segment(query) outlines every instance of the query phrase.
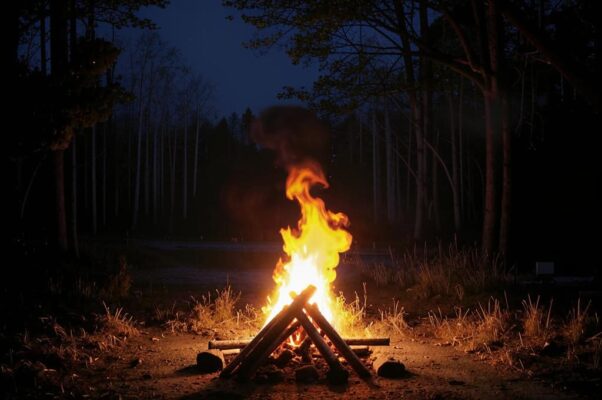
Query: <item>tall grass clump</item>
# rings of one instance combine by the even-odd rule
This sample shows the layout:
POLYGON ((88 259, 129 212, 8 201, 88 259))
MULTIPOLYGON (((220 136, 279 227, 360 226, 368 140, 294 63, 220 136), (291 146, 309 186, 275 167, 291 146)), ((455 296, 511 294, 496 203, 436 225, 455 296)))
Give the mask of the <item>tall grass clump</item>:
POLYGON ((477 248, 459 248, 456 244, 452 244, 445 251, 441 245, 435 250, 425 248, 419 252, 415 249, 396 256, 391 253, 390 267, 383 264, 363 265, 362 270, 365 277, 379 286, 394 285, 403 289, 413 289, 420 298, 430 298, 438 295, 449 296, 462 300, 466 294, 478 294, 498 289, 508 281, 509 275, 504 269, 500 257, 490 257, 477 248))
POLYGON ((546 311, 540 304, 540 297, 538 296, 534 303, 529 295, 527 299, 522 301, 524 316, 522 323, 524 332, 527 337, 545 342, 552 334, 552 320, 551 316, 553 300, 550 301, 549 306, 546 311))

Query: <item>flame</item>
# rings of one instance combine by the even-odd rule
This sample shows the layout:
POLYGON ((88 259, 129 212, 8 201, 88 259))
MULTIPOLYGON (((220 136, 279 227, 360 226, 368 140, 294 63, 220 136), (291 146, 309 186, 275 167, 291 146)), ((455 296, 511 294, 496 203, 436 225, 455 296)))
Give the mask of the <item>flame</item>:
POLYGON ((329 186, 321 168, 317 163, 311 162, 290 169, 286 184, 286 195, 288 199, 297 201, 301 209, 301 216, 296 229, 289 227, 279 230, 284 242, 283 249, 287 257, 279 260, 273 274, 273 278, 277 286, 275 292, 268 299, 268 305, 262 309, 267 316, 266 323, 274 317, 283 307, 291 302, 290 292, 299 293, 312 283, 317 289, 310 301, 310 305, 316 303, 327 320, 336 326, 337 324, 334 308, 335 298, 332 292, 332 284, 336 278, 336 268, 339 262, 339 254, 349 250, 353 236, 345 229, 349 224, 348 217, 342 213, 334 213, 326 209, 324 201, 311 195, 310 190, 314 185, 329 186))

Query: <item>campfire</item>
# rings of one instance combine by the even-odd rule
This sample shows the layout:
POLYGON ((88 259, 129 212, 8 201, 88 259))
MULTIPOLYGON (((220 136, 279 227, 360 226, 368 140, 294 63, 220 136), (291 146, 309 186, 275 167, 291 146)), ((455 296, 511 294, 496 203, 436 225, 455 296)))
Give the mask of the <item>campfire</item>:
POLYGON ((371 372, 350 346, 355 345, 389 346, 389 338, 343 338, 337 331, 340 316, 335 306, 335 298, 332 285, 335 280, 340 254, 349 250, 353 238, 346 229, 350 223, 346 214, 328 211, 323 200, 311 195, 311 188, 317 184, 327 189, 328 183, 320 166, 314 162, 307 162, 302 165, 290 168, 286 184, 286 195, 288 199, 297 201, 301 209, 301 217, 296 228, 281 229, 286 256, 278 261, 273 276, 276 288, 263 309, 266 319, 262 329, 251 341, 210 341, 209 348, 214 350, 243 349, 222 371, 220 376, 224 378, 234 376, 244 380, 252 378, 259 368, 266 363, 272 354, 295 351, 303 360, 311 361, 311 352, 315 349, 328 365, 327 379, 332 383, 346 383, 349 375, 339 358, 343 358, 361 378, 371 377, 371 372))

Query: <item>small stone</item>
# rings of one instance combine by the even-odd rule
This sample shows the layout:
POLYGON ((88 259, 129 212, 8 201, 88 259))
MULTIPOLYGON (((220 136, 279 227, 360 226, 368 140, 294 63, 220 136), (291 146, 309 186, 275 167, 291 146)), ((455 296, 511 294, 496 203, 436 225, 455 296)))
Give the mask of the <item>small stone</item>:
POLYGON ((550 340, 552 341, 546 341, 540 353, 541 355, 546 356, 552 357, 559 356, 565 353, 566 351, 566 347, 564 346, 559 345, 556 341, 550 340))
POLYGON ((284 367, 295 357, 295 353, 291 350, 287 349, 284 349, 278 356, 274 361, 274 364, 280 368, 284 367))
POLYGON ((197 369, 202 373, 210 373, 219 371, 223 369, 225 365, 225 362, 223 354, 220 350, 211 349, 198 353, 197 358, 197 369))
POLYGON ((382 355, 375 360, 373 364, 373 368, 378 376, 392 379, 404 377, 406 374, 405 365, 400 361, 392 356, 388 356, 382 355))
POLYGON ((314 365, 307 365, 300 367, 295 370, 295 378, 297 382, 306 383, 311 383, 316 381, 319 379, 319 375, 318 371, 314 365))
POLYGON ((133 368, 134 368, 142 364, 142 359, 140 358, 135 358, 137 359, 133 359, 130 363, 130 367, 133 368))
POLYGON ((273 365, 267 367, 264 371, 268 383, 278 383, 284 381, 285 376, 282 370, 278 368, 273 365))

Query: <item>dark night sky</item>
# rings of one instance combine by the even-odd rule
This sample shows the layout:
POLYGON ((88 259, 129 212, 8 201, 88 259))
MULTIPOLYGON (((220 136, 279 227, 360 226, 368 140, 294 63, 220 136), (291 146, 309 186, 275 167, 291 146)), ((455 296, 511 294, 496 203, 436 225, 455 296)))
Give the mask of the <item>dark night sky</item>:
MULTIPOLYGON (((242 42, 248 40, 253 32, 253 28, 243 22, 236 10, 224 8, 219 0, 173 0, 165 10, 154 7, 141 11, 140 15, 151 19, 158 25, 161 38, 172 46, 179 48, 185 60, 192 68, 193 72, 198 72, 215 86, 215 109, 220 116, 236 111, 240 114, 248 105, 256 112, 267 106, 282 102, 275 97, 284 85, 309 86, 318 73, 316 69, 293 65, 281 48, 274 48, 265 54, 261 54, 257 51, 244 48, 242 42), (225 20, 228 15, 234 15, 234 21, 225 20)), ((123 32, 122 39, 131 41, 140 31, 123 32)))

